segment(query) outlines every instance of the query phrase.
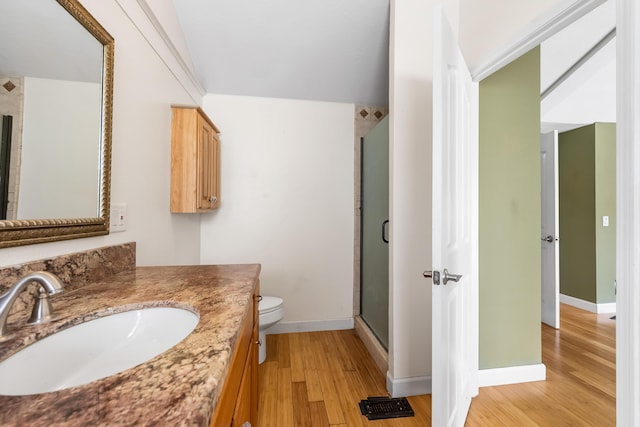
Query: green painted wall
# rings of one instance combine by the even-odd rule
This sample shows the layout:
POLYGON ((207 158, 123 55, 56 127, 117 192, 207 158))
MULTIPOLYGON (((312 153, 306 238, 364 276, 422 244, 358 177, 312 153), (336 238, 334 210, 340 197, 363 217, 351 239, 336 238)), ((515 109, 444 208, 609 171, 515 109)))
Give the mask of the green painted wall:
POLYGON ((560 293, 593 303, 615 303, 614 281, 615 277, 616 192, 615 145, 616 131, 614 123, 597 123, 559 134, 559 183, 560 293), (603 216, 609 216, 609 227, 603 226, 603 216))
POLYGON ((596 303, 612 303, 616 301, 614 284, 615 276, 616 252, 616 140, 616 127, 614 123, 595 123, 596 143, 596 256, 596 303), (604 227, 602 223, 602 216, 609 216, 609 227, 604 227))
POLYGON ((594 126, 587 126, 559 134, 558 147, 559 179, 559 227, 560 293, 586 301, 596 302, 596 264, 595 207, 595 137, 594 126))
POLYGON ((540 197, 540 50, 536 48, 479 83, 480 103, 479 215, 480 332, 480 368, 485 369, 541 363, 541 306, 540 283, 541 279, 540 228, 541 224, 540 197))

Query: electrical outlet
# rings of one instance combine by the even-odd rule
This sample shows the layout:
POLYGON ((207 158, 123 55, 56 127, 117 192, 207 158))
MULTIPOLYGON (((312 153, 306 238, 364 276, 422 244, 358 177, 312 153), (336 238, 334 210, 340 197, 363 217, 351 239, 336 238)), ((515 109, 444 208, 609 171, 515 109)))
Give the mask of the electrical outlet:
POLYGON ((114 233, 126 231, 127 221, 127 209, 126 204, 120 203, 112 203, 110 209, 110 232, 114 233))

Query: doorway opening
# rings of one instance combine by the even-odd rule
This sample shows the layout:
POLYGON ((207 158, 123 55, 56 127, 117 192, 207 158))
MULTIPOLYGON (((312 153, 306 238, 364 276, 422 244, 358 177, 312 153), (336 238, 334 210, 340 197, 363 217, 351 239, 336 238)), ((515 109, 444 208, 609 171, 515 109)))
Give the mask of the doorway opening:
POLYGON ((616 3, 606 1, 541 43, 541 119, 542 243, 542 321, 553 327, 559 328, 559 303, 564 303, 595 313, 615 313, 615 230, 616 226, 615 185, 616 62, 616 3), (545 137, 551 139, 555 132, 555 151, 551 141, 544 142, 545 137))

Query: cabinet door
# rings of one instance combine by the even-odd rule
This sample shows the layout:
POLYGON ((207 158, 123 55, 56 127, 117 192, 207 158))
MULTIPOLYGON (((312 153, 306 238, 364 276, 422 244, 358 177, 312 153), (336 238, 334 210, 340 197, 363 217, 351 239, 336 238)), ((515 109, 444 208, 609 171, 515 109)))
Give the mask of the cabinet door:
POLYGON ((218 132, 212 132, 211 153, 211 176, 209 177, 211 188, 210 186, 211 198, 211 208, 217 208, 220 202, 220 144, 218 132))
POLYGON ((219 206, 220 195, 219 148, 218 130, 202 110, 198 108, 180 107, 173 107, 171 163, 171 213, 188 213, 205 212, 219 206))
POLYGON ((251 415, 251 421, 252 425, 257 426, 258 412, 258 401, 259 397, 258 395, 259 373, 258 363, 259 349, 258 345, 259 335, 259 298, 259 289, 260 285, 258 283, 254 296, 254 321, 251 345, 251 349, 247 363, 251 365, 251 415))
POLYGON ((198 117, 198 124, 199 131, 198 138, 198 165, 197 178, 198 182, 196 195, 198 203, 197 209, 212 209, 217 207, 220 199, 220 166, 219 162, 220 144, 218 139, 218 135, 211 125, 201 117, 198 117))
POLYGON ((252 422, 252 406, 257 405, 257 402, 252 402, 252 389, 253 369, 252 362, 255 349, 255 345, 250 345, 248 356, 246 360, 243 374, 239 390, 233 417, 232 427, 243 427, 246 425, 254 425, 252 422))
POLYGON ((211 206, 211 191, 212 161, 213 141, 213 131, 207 122, 198 117, 198 161, 196 194, 197 206, 198 209, 209 209, 211 206))

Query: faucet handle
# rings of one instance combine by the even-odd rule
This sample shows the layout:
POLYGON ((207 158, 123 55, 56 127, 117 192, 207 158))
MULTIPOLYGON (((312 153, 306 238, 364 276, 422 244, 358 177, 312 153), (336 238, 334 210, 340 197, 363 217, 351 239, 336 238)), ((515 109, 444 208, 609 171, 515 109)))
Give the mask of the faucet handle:
POLYGON ((40 323, 48 321, 52 319, 52 308, 47 296, 42 295, 43 289, 49 294, 54 294, 63 290, 63 284, 56 276, 48 272, 41 271, 27 274, 13 285, 4 293, 0 295, 0 342, 5 341, 8 335, 7 320, 9 313, 19 294, 34 281, 41 285, 40 295, 35 302, 32 317, 28 323, 40 323))
POLYGON ((34 303, 32 312, 31 316, 27 322, 29 324, 38 324, 45 323, 53 319, 54 315, 52 305, 48 294, 43 287, 40 287, 38 296, 34 299, 34 303))

